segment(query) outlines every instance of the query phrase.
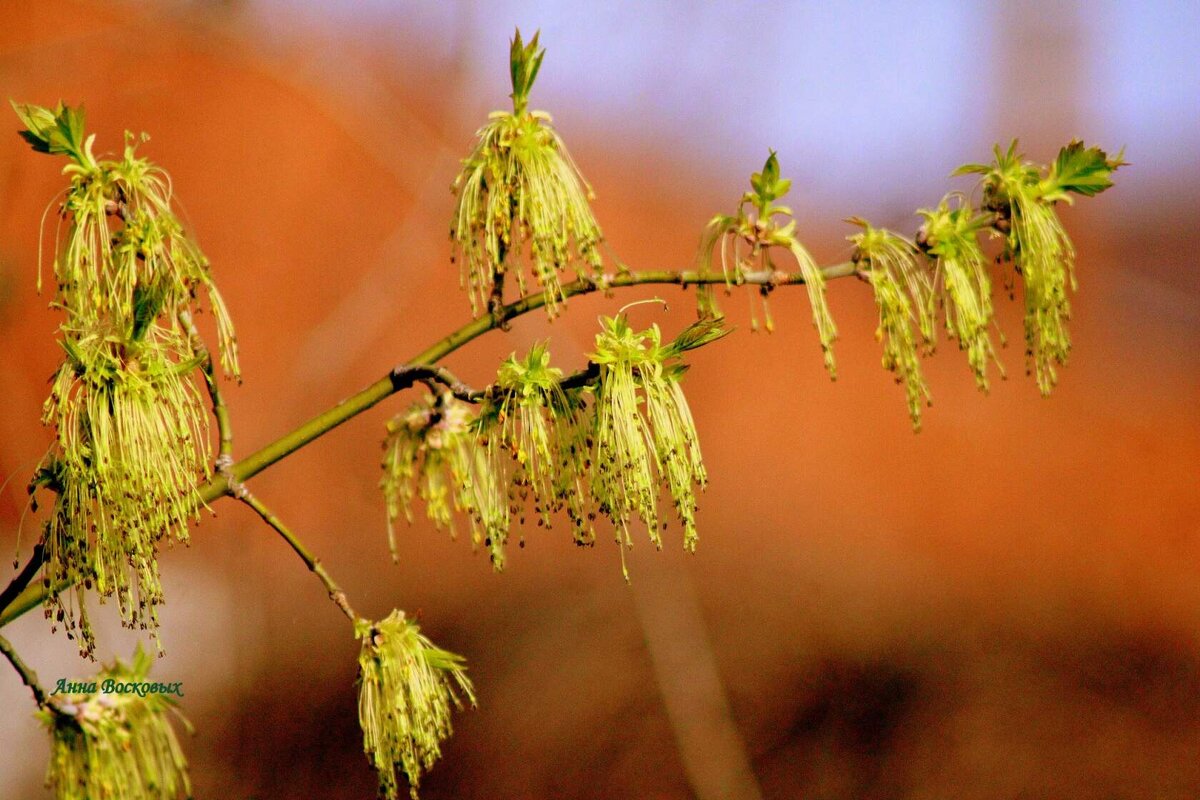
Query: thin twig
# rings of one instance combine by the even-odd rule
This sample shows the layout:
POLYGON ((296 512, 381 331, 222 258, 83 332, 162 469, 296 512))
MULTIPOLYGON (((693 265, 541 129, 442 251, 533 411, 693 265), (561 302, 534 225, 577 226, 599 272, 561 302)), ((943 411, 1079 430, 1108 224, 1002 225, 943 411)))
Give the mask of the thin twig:
POLYGON ((211 354, 198 331, 190 312, 184 311, 179 316, 190 338, 193 351, 202 358, 200 365, 212 406, 212 411, 217 423, 219 438, 219 453, 216 466, 219 472, 223 466, 231 466, 233 462, 233 434, 231 418, 220 389, 211 354))
POLYGON ((39 707, 44 707, 47 703, 47 695, 38 681, 37 676, 33 669, 26 665, 6 638, 0 635, 0 650, 8 659, 21 678, 25 685, 29 687, 39 707))
POLYGON ((324 568, 320 561, 295 535, 282 521, 278 516, 247 490, 243 490, 237 497, 256 512, 264 522, 280 534, 313 573, 319 578, 326 589, 330 598, 353 623, 360 619, 349 604, 345 593, 324 568))

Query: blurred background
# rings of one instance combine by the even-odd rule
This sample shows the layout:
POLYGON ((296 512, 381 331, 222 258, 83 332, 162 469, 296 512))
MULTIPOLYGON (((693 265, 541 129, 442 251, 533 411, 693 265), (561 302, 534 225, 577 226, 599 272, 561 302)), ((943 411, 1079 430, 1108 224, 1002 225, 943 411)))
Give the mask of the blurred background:
MULTIPOLYGON (((30 103, 84 102, 99 150, 119 150, 123 129, 151 134, 143 151, 167 169, 239 328, 245 383, 227 390, 241 457, 372 381, 470 317, 447 242, 451 180, 488 112, 508 105, 507 45, 515 25, 548 47, 532 106, 548 110, 598 194, 595 209, 614 253, 635 268, 688 267, 705 221, 733 208, 770 146, 778 150, 804 240, 823 264, 846 259, 852 213, 911 234, 916 210, 969 183, 945 175, 1015 136, 1042 163, 1075 135, 1128 157, 1114 190, 1063 212, 1079 253, 1072 362, 1049 400, 1023 374, 1019 304, 999 301, 1010 378, 982 397, 953 346, 927 363, 935 400, 919 436, 911 433, 901 390, 880 367, 871 294, 854 280, 830 284, 841 378, 828 381, 802 291, 776 293, 777 334, 751 335, 742 297, 724 303, 739 333, 696 355, 688 387, 712 481, 701 501, 699 553, 636 541, 626 586, 614 544, 577 551, 566 529, 532 530, 500 576, 468 545, 420 523, 401 530, 398 566, 388 558, 377 470, 384 422, 413 397, 394 397, 250 482, 320 555, 363 615, 413 611, 434 641, 467 657, 480 696, 423 785, 423 798, 1192 798, 1200 795, 1200 276, 1196 261, 1200 165, 1199 5, 1180 2, 653 3, 443 2, 0 3, 0 96, 30 103)), ((162 680, 184 681, 184 708, 198 730, 186 743, 198 798, 367 798, 375 791, 356 722, 356 641, 318 583, 277 537, 241 506, 223 500, 193 533, 193 544, 165 553, 162 680)), ((0 150, 0 482, 0 552, 26 558, 39 530, 22 488, 51 436, 37 421, 59 353, 47 295, 35 294, 39 218, 63 183, 57 162, 30 152, 10 115, 0 150)), ((691 293, 651 290, 577 299, 553 326, 536 313, 457 352, 447 363, 472 384, 486 384, 500 359, 546 336, 568 370, 584 362, 600 314, 638 297, 664 296, 671 308, 638 307, 634 321, 678 330, 693 314, 691 293)), ((0 798, 38 798, 48 749, 24 686, 0 668, 0 798)), ((3 631, 48 683, 93 672, 35 611, 3 631)), ((135 641, 106 606, 99 627, 100 659, 129 655, 135 641)))

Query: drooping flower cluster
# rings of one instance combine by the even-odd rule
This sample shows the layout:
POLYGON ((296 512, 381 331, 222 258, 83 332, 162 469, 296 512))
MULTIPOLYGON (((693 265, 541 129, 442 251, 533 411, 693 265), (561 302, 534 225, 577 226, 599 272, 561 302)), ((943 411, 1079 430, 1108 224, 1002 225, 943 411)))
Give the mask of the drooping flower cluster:
POLYGON ((601 233, 590 208, 591 191, 545 112, 528 110, 528 95, 545 54, 537 43, 537 34, 526 46, 517 31, 511 50, 513 112, 493 112, 490 122, 477 132, 478 140, 453 186, 459 198, 451 227, 456 259, 461 260, 462 278, 477 314, 483 306, 494 312, 503 299, 503 283, 507 275, 514 274, 521 294, 526 292, 526 277, 518 262, 528 247, 528 261, 535 283, 544 293, 546 310, 552 319, 565 299, 559 273, 573 266, 591 275, 599 274, 601 233))
POLYGON ((915 430, 920 430, 922 406, 931 403, 931 395, 920 365, 920 349, 932 350, 935 338, 935 309, 932 282, 929 274, 921 265, 916 247, 906 239, 885 229, 873 227, 863 220, 855 218, 850 220, 863 228, 862 232, 848 237, 855 246, 854 260, 862 270, 873 289, 879 314, 879 325, 875 333, 883 348, 882 366, 895 374, 897 382, 904 385, 911 419, 915 430))
POLYGON ((983 175, 984 208, 996 215, 995 228, 1005 235, 1004 259, 1013 262, 1024 284, 1026 353, 1029 372, 1035 375, 1042 394, 1049 394, 1057 381, 1056 365, 1066 365, 1070 349, 1070 337, 1066 324, 1071 316, 1067 288, 1076 289, 1074 270, 1075 249, 1053 206, 1060 200, 1072 202, 1069 191, 1090 196, 1112 185, 1110 173, 1124 163, 1119 155, 1111 160, 1099 148, 1086 148, 1077 140, 1061 150, 1055 163, 1048 171, 1023 159, 1014 140, 1006 152, 996 146, 994 163, 965 165, 955 174, 974 173, 983 175))
POLYGON ((990 216, 978 213, 963 201, 951 208, 951 196, 946 196, 935 209, 923 209, 918 212, 925 219, 917 238, 917 243, 935 262, 937 279, 941 281, 949 301, 946 307, 946 325, 950 336, 958 341, 960 348, 966 352, 969 365, 980 389, 987 391, 989 385, 987 373, 988 362, 994 361, 1003 376, 1004 372, 991 339, 989 328, 993 322, 992 288, 986 259, 978 239, 979 233, 990 225, 990 216))
POLYGON ((86 692, 55 693, 37 714, 52 736, 51 754, 46 783, 58 800, 174 800, 192 796, 185 758, 169 715, 173 714, 190 733, 191 726, 177 710, 169 693, 134 690, 133 686, 145 687, 152 657, 139 647, 131 665, 119 661, 102 671, 94 681, 82 685, 86 692))
POLYGON ((577 543, 587 545, 594 542, 593 513, 588 503, 586 471, 590 458, 590 421, 586 415, 581 386, 563 388, 563 371, 550 365, 550 355, 545 342, 532 347, 524 360, 512 355, 501 364, 489 401, 481 411, 481 425, 486 432, 492 468, 509 487, 509 510, 523 526, 525 504, 530 501, 539 526, 550 528, 554 512, 566 511, 577 543))
POLYGON ((421 776, 432 767, 441 754, 441 743, 452 734, 452 709, 462 709, 464 702, 475 705, 474 692, 461 657, 433 645, 401 611, 394 611, 380 622, 359 621, 355 625, 355 636, 361 640, 359 660, 359 719, 363 734, 363 747, 379 777, 381 795, 389 800, 397 800, 400 788, 399 772, 407 777, 412 798, 416 799, 421 776))
POLYGON ((49 599, 69 628, 78 624, 81 646, 89 654, 94 644, 84 608, 84 588, 95 588, 102 598, 116 594, 125 625, 155 628, 154 606, 162 600, 155 558, 158 543, 171 532, 186 541, 186 521, 201 505, 193 486, 208 474, 208 424, 204 405, 193 374, 205 355, 190 318, 198 310, 197 293, 204 291, 216 318, 220 357, 228 373, 237 374, 236 344, 231 324, 204 257, 172 211, 170 178, 136 153, 137 141, 129 135, 121 159, 97 159, 93 152, 94 135, 83 137, 83 112, 60 105, 54 111, 34 106, 15 106, 27 129, 21 134, 38 150, 71 158, 64 171, 71 178, 60 212, 66 226, 54 257, 55 306, 65 314, 59 330, 66 357, 55 376, 42 421, 55 429, 55 443, 35 482, 59 492, 46 532, 46 580, 76 584, 74 600, 49 599))
POLYGON ((453 527, 453 511, 463 511, 471 520, 475 542, 486 545, 495 568, 503 568, 511 519, 523 525, 528 503, 540 527, 551 527, 555 513, 566 512, 578 544, 593 544, 595 517, 605 515, 616 525, 618 543, 630 545, 629 525, 636 517, 646 525, 654 542, 661 547, 659 500, 664 488, 684 529, 685 547, 694 549, 696 540, 694 487, 707 481, 693 420, 680 384, 685 369, 679 358, 684 352, 715 340, 726 333, 719 319, 707 319, 692 325, 673 341, 664 344, 658 327, 635 332, 623 315, 604 320, 588 370, 568 378, 551 365, 545 345, 536 345, 525 358, 510 357, 500 368, 496 383, 483 394, 479 414, 473 414, 468 404, 449 395, 428 399, 389 423, 382 486, 387 502, 390 527, 402 512, 412 519, 412 502, 418 494, 426 504, 427 516, 439 526, 453 527))
POLYGON ((635 332, 624 315, 602 319, 602 329, 596 338, 592 362, 600 366, 596 390, 594 467, 591 486, 600 510, 612 519, 618 530, 618 541, 631 546, 628 525, 635 515, 644 522, 656 547, 662 547, 657 509, 660 483, 665 483, 684 531, 684 547, 694 551, 696 542, 694 486, 705 487, 707 480, 693 419, 679 384, 686 368, 676 360, 683 346, 677 342, 663 344, 658 326, 635 332))
MULTIPOLYGON (((776 153, 771 151, 762 171, 751 175, 752 191, 744 193, 735 215, 717 215, 708 224, 702 237, 698 257, 698 267, 703 273, 712 270, 714 251, 719 251, 721 266, 728 287, 742 283, 748 273, 759 272, 772 277, 778 270, 772 254, 781 249, 790 253, 798 268, 806 288, 826 367, 831 377, 836 378, 836 364, 832 346, 837 337, 837 329, 827 304, 825 276, 795 235, 796 224, 790 207, 774 203, 790 191, 791 180, 780 178, 776 153)), ((773 286, 769 279, 760 286, 766 330, 771 331, 774 327, 767 301, 773 286)), ((700 293, 703 314, 713 314, 711 291, 700 293)), ((752 328, 757 329, 758 323, 752 308, 752 328)))
POLYGON ((425 503, 428 517, 439 527, 447 527, 455 533, 454 512, 466 513, 470 521, 473 541, 486 542, 498 567, 503 565, 503 547, 508 531, 508 505, 504 490, 492 468, 486 444, 480 436, 478 420, 469 404, 444 393, 428 397, 388 423, 381 485, 387 502, 389 543, 396 559, 394 527, 402 512, 411 523, 413 516, 413 499, 418 496, 425 503))

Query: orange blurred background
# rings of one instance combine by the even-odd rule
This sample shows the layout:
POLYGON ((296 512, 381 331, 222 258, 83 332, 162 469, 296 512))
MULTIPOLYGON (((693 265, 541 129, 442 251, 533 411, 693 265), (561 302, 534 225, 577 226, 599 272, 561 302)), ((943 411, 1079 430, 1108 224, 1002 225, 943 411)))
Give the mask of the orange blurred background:
MULTIPOLYGON (((959 353, 947 346, 927 365, 936 403, 914 437, 899 389, 880 368, 871 294, 854 280, 830 284, 841 378, 827 380, 802 291, 776 293, 774 336, 751 336, 743 298, 724 302, 739 333, 696 355, 687 386, 712 481, 701 501, 699 553, 637 541, 625 585, 614 544, 577 551, 565 529, 531 531, 499 576, 480 553, 421 522, 401 531, 399 565, 388 558, 377 470, 384 422, 412 398, 391 398, 250 482, 319 554, 361 613, 378 619, 396 606, 416 613, 433 641, 466 656, 480 696, 422 786, 422 797, 1190 798, 1200 796, 1200 377, 1197 244, 1200 69, 1185 38, 1200 27, 1200 12, 1184 4, 922 2, 915 5, 703 4, 344 4, 310 3, 0 3, 0 94, 25 103, 84 102, 99 151, 119 148, 123 129, 152 134, 143 151, 167 169, 238 326, 245 382, 226 391, 242 457, 387 372, 470 317, 446 241, 453 174, 487 112, 507 104, 507 37, 541 27, 547 54, 532 104, 549 110, 599 197, 594 207, 614 253, 634 268, 689 267, 704 222, 733 207, 770 146, 778 149, 804 239, 822 264, 846 259, 852 213, 911 233, 912 211, 967 183, 943 178, 960 162, 987 159, 992 143, 1019 136, 1029 157, 1045 162, 1074 135, 1127 154, 1114 190, 1064 212, 1079 253, 1072 362, 1049 400, 1022 373, 1020 308, 1000 301, 1010 379, 980 396, 959 353)), ((375 790, 356 722, 356 641, 320 586, 277 537, 240 506, 223 500, 184 547, 165 553, 162 680, 184 681, 184 709, 198 729, 186 744, 198 798, 369 798, 375 790)), ((0 548, 26 557, 38 531, 22 487, 51 437, 37 420, 59 352, 47 296, 34 294, 40 214, 63 184, 58 165, 11 135, 0 137, 0 475, 0 548)), ((447 363, 469 383, 486 384, 500 359, 547 336, 565 368, 581 365, 601 314, 637 297, 664 296, 671 309, 636 308, 635 321, 677 331, 692 315, 692 295, 653 289, 577 299, 553 326, 536 313, 455 353, 447 363)), ((16 673, 0 668, 0 798, 38 798, 48 749, 16 673)), ((3 631, 47 683, 92 672, 35 611, 3 631)), ((100 658, 129 654, 135 639, 106 607, 98 633, 100 658)))

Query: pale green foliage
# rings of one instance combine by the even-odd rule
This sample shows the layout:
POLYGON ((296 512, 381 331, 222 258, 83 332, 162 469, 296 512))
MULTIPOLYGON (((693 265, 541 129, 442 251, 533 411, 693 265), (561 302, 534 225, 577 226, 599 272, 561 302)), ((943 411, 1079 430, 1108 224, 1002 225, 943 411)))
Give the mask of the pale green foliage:
POLYGON ((948 332, 965 352, 978 386, 986 391, 989 385, 987 374, 988 363, 994 360, 1003 377, 1003 369, 998 360, 989 330, 993 322, 992 288, 986 259, 978 239, 979 232, 988 227, 990 217, 976 213, 969 205, 961 202, 952 209, 950 194, 934 209, 923 209, 918 212, 925 220, 917 241, 935 261, 937 274, 949 300, 946 309, 946 324, 948 332))
POLYGON ((47 609, 73 629, 78 614, 80 646, 89 654, 94 644, 82 598, 85 588, 95 588, 102 598, 116 594, 125 625, 153 629, 162 595, 155 558, 158 542, 173 531, 180 541, 187 538, 187 520, 201 506, 194 486, 208 475, 208 418, 192 374, 203 361, 203 345, 193 336, 187 316, 199 311, 195 295, 204 290, 215 315, 221 359, 229 373, 237 374, 236 343, 224 304, 212 281, 208 263, 173 212, 169 176, 136 153, 137 140, 128 134, 121 159, 97 159, 93 153, 94 135, 84 139, 82 111, 59 105, 54 111, 34 106, 14 106, 27 128, 22 134, 36 150, 71 158, 63 172, 71 178, 59 211, 66 225, 54 247, 55 306, 65 314, 59 333, 67 357, 56 373, 42 420, 56 430, 55 442, 34 482, 58 490, 54 513, 46 528, 47 581, 74 583, 77 611, 56 598, 47 609))
MULTIPOLYGON (((714 251, 719 251, 721 268, 728 286, 739 284, 747 272, 778 272, 773 256, 778 249, 790 253, 803 277, 826 367, 831 377, 836 378, 836 364, 832 346, 837 337, 837 329, 827 304, 825 278, 812 257, 796 236, 796 225, 791 208, 773 202, 790 191, 791 180, 780 178, 776 154, 771 151, 762 171, 751 175, 752 191, 744 193, 735 215, 717 215, 707 225, 699 247, 698 264, 702 272, 713 269, 714 251)), ((774 327, 767 302, 772 287, 770 283, 760 288, 766 328, 770 332, 774 327)), ((701 313, 707 315, 715 312, 710 291, 700 293, 701 313)), ((752 318, 752 328, 757 330, 757 318, 752 318)))
POLYGON ((591 191, 545 112, 526 110, 527 96, 543 56, 536 37, 525 48, 518 33, 513 42, 512 65, 514 112, 493 112, 490 122, 477 132, 477 142, 453 185, 459 201, 450 227, 456 258, 461 260, 462 278, 476 312, 499 298, 497 285, 509 274, 515 275, 521 295, 526 292, 526 276, 517 261, 528 246, 529 266, 536 284, 545 294, 547 314, 553 318, 565 300, 559 273, 573 266, 592 276, 599 275, 601 260, 598 248, 602 235, 590 208, 591 191))
POLYGON ((935 305, 931 278, 920 262, 917 248, 906 239, 885 229, 871 227, 866 221, 854 218, 852 222, 861 226, 863 231, 847 238, 855 245, 854 260, 862 269, 873 290, 879 314, 879 325, 875 333, 883 348, 882 366, 895 374, 897 382, 903 384, 914 430, 920 430, 922 406, 931 403, 931 395, 920 365, 919 346, 932 351, 935 335, 935 305))
POLYGON ((508 511, 505 490, 489 459, 487 448, 479 435, 477 418, 470 405, 447 393, 428 397, 389 422, 383 462, 384 475, 381 484, 387 502, 389 542, 395 558, 394 524, 402 512, 411 523, 413 498, 417 496, 425 503, 428 518, 439 527, 447 527, 454 533, 454 512, 464 512, 471 521, 472 537, 476 543, 486 540, 497 568, 503 566, 503 546, 508 530, 508 511))
POLYGON ((359 660, 359 719, 363 732, 363 747, 379 777, 381 795, 391 800, 398 798, 400 786, 398 770, 408 778, 411 795, 415 800, 421 775, 430 769, 441 755, 441 743, 452 734, 452 710, 463 707, 464 700, 474 706, 474 692, 461 657, 436 647, 399 611, 393 611, 386 619, 373 623, 363 619, 355 623, 355 634, 361 641, 359 660))
MULTIPOLYGON (((168 714, 174 713, 190 733, 191 728, 167 696, 153 692, 145 695, 95 692, 86 694, 56 694, 37 714, 52 735, 50 761, 46 781, 58 800, 174 800, 192 795, 187 764, 168 714)), ((130 666, 119 661, 102 671, 95 681, 98 687, 106 678, 121 682, 145 682, 152 658, 139 647, 130 666)))
POLYGON ((1029 371, 1035 375, 1042 394, 1049 394, 1057 381, 1056 365, 1066 365, 1070 349, 1070 337, 1066 324, 1071 314, 1067 288, 1075 289, 1074 264, 1075 250, 1053 206, 1059 200, 1071 201, 1070 192, 1091 196, 1111 186, 1111 173, 1124 163, 1120 155, 1111 160, 1098 148, 1086 149, 1077 139, 1063 149, 1049 171, 1023 159, 1014 140, 1006 152, 996 147, 991 165, 971 164, 960 168, 956 174, 971 173, 981 174, 984 191, 984 208, 997 214, 996 229, 1006 234, 1003 258, 1013 262, 1024 284, 1026 353, 1029 371))

